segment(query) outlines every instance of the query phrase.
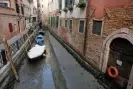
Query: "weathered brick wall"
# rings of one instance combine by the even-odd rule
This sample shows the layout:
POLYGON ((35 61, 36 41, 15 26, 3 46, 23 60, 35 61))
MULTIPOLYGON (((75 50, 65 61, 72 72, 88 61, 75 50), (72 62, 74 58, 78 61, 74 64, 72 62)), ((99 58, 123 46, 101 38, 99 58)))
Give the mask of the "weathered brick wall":
POLYGON ((19 32, 18 27, 17 20, 15 16, 5 15, 0 14, 0 40, 2 40, 5 33, 8 40, 9 39, 14 36, 18 34, 19 32), (13 27, 14 26, 15 23, 17 27, 16 30, 16 32, 14 28, 13 28, 13 32, 11 33, 9 30, 9 26, 7 25, 10 23, 12 23, 13 27))
POLYGON ((103 35, 106 36, 107 36, 113 32, 111 31, 115 31, 117 29, 124 28, 128 28, 132 26, 133 26, 133 5, 131 5, 131 6, 127 8, 125 7, 121 7, 116 9, 114 8, 107 8, 107 12, 108 18, 105 18, 104 22, 104 26, 103 35))
MULTIPOLYGON (((131 28, 129 27, 133 26, 133 6, 131 6, 127 8, 123 7, 111 8, 107 8, 107 12, 106 10, 107 15, 106 15, 104 20, 103 20, 104 22, 102 35, 101 36, 92 34, 93 19, 89 20, 88 27, 88 31, 87 35, 88 33, 87 40, 87 47, 85 56, 88 62, 92 64, 93 65, 98 68, 100 64, 100 59, 102 48, 103 42, 107 36, 109 36, 112 32, 120 29, 121 28, 131 28)), ((92 11, 94 9, 91 9, 91 13, 92 11)))
MULTIPOLYGON (((129 6, 128 8, 124 7, 120 7, 114 8, 110 7, 105 9, 106 13, 106 14, 103 21, 104 25, 103 23, 102 33, 103 34, 99 35, 92 34, 93 20, 95 8, 91 8, 90 13, 91 19, 88 19, 87 30, 88 30, 86 44, 87 47, 86 48, 85 57, 87 61, 96 67, 99 68, 100 63, 100 59, 103 43, 106 37, 110 35, 113 31, 119 30, 121 28, 131 28, 129 27, 133 26, 133 6, 129 6)), ((83 51, 84 41, 84 33, 80 33, 78 29, 79 25, 80 18, 70 18, 66 20, 72 19, 73 21, 73 28, 71 32, 70 29, 69 29, 65 27, 65 19, 67 18, 61 18, 62 22, 62 25, 58 30, 54 28, 51 29, 68 44, 72 46, 78 53, 82 55, 84 50, 83 51)))
POLYGON ((73 28, 71 36, 72 38, 72 43, 71 43, 73 47, 78 53, 83 54, 84 38, 84 33, 79 32, 79 24, 80 20, 78 17, 77 19, 73 19, 73 28))
POLYGON ((84 40, 84 33, 80 33, 78 29, 79 25, 79 23, 80 19, 78 19, 72 18, 67 19, 69 21, 71 19, 73 22, 73 26, 72 24, 73 28, 71 31, 69 28, 69 23, 67 27, 65 27, 65 21, 66 19, 64 18, 60 18, 60 19, 62 23, 61 22, 62 26, 60 27, 59 25, 58 31, 56 28, 52 28, 52 29, 58 36, 62 38, 62 40, 63 40, 68 44, 74 48, 78 53, 82 54, 83 52, 83 48, 84 42, 83 44, 84 40))
POLYGON ((65 26, 65 19, 64 18, 60 18, 61 22, 61 26, 59 26, 58 32, 58 36, 62 38, 62 40, 63 40, 67 43, 68 43, 68 39, 67 36, 68 30, 65 26))

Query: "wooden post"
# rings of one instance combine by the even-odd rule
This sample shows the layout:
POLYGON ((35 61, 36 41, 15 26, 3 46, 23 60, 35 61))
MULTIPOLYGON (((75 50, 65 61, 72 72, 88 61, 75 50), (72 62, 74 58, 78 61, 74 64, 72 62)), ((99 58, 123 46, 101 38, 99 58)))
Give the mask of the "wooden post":
POLYGON ((12 61, 12 58, 9 48, 5 34, 3 40, 3 41, 6 52, 7 57, 9 62, 10 62, 11 68, 14 74, 17 81, 19 82, 19 79, 18 74, 14 65, 12 61))

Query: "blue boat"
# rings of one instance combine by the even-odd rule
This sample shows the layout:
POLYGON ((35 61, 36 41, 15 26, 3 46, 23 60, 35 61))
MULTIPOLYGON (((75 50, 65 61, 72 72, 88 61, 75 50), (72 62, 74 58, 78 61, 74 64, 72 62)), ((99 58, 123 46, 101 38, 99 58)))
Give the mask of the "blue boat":
POLYGON ((37 44, 41 46, 44 44, 44 36, 40 34, 38 34, 35 39, 37 44))

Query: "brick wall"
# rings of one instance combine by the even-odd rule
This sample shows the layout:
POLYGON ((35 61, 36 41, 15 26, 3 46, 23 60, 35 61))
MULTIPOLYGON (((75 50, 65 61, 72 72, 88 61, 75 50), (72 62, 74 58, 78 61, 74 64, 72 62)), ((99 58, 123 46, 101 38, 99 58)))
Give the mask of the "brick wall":
POLYGON ((19 33, 18 29, 15 31, 14 28, 12 29, 14 30, 11 34, 11 32, 9 32, 9 28, 8 24, 11 23, 12 23, 13 26, 14 26, 15 23, 17 27, 16 28, 18 28, 18 22, 17 24, 16 17, 15 16, 5 15, 1 15, 0 13, 0 25, 1 23, 0 28, 1 26, 0 33, 0 40, 2 40, 4 34, 6 34, 7 38, 9 39, 14 36, 18 34, 19 33))
POLYGON ((58 36, 62 38, 62 40, 63 40, 72 47, 73 47, 75 51, 81 55, 85 55, 86 61, 93 65, 94 67, 99 68, 100 64, 100 60, 102 49, 103 43, 106 37, 110 35, 113 32, 120 29, 121 28, 131 28, 131 26, 133 26, 133 7, 132 5, 128 7, 119 6, 121 7, 114 7, 116 8, 111 7, 105 8, 105 13, 106 13, 103 19, 101 19, 103 22, 102 34, 100 35, 98 35, 92 34, 93 20, 95 18, 94 16, 95 8, 91 8, 90 11, 90 12, 87 17, 91 17, 92 18, 88 19, 87 30, 88 33, 87 34, 85 54, 83 54, 84 49, 84 33, 80 33, 78 29, 79 28, 79 24, 80 18, 69 18, 66 20, 73 20, 73 28, 71 32, 70 29, 69 29, 65 27, 65 22, 66 18, 60 18, 61 21, 62 19, 62 25, 60 28, 60 22, 59 24, 59 28, 51 28, 58 36))
POLYGON ((111 32, 116 30, 117 29, 124 28, 128 28, 132 26, 133 26, 133 22, 132 24, 133 20, 133 5, 129 6, 128 8, 124 7, 120 7, 116 9, 117 8, 107 8, 107 10, 108 18, 105 18, 104 23, 104 29, 103 34, 104 36, 108 36, 111 32))
POLYGON ((68 19, 64 18, 60 18, 60 19, 62 23, 61 24, 63 26, 60 27, 60 22, 59 24, 59 28, 58 29, 56 28, 51 27, 53 28, 51 28, 54 33, 56 33, 56 35, 57 35, 69 45, 73 48, 74 48, 74 50, 78 52, 78 53, 82 55, 83 53, 84 38, 84 33, 80 33, 78 29, 79 29, 79 24, 80 18, 68 18, 68 19), (66 28, 65 25, 65 20, 67 20, 68 22, 68 24, 70 19, 71 20, 72 20, 73 23, 72 28, 74 29, 71 30, 69 29, 69 24, 68 25, 66 28))
MULTIPOLYGON (((93 18, 89 20, 88 27, 87 25, 88 29, 87 44, 86 43, 87 47, 85 56, 88 62, 92 64, 96 67, 98 68, 100 64, 100 59, 102 48, 103 42, 107 36, 108 36, 113 32, 120 29, 121 28, 131 28, 129 27, 133 26, 133 7, 132 5, 126 8, 127 7, 120 7, 114 8, 110 7, 106 8, 106 16, 105 16, 103 21, 104 21, 103 27, 103 31, 101 36, 92 34, 93 18)), ((92 11, 94 9, 91 9, 91 13, 92 11)))

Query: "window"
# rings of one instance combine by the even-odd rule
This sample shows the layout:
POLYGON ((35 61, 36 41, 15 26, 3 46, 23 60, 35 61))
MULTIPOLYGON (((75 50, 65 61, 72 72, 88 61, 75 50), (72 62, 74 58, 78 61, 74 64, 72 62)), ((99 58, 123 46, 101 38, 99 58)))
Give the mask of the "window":
POLYGON ((54 17, 52 17, 51 20, 52 21, 51 24, 52 27, 55 27, 56 20, 55 22, 56 18, 54 17))
POLYGON ((52 17, 52 28, 54 25, 54 17, 52 17))
POLYGON ((18 25, 14 24, 14 31, 17 31, 17 26, 18 25))
POLYGON ((13 28, 12 23, 10 23, 8 24, 9 28, 9 32, 13 32, 13 28))
POLYGON ((18 29, 20 33, 20 22, 18 20, 18 29))
POLYGON ((51 26, 53 26, 53 17, 51 17, 51 26))
POLYGON ((70 0, 69 3, 69 5, 74 5, 75 0, 70 0))
POLYGON ((92 33, 94 34, 101 35, 102 22, 103 21, 99 21, 93 20, 93 26, 92 33))
POLYGON ((62 7, 62 0, 59 0, 59 8, 61 11, 62 7))
POLYGON ((69 6, 68 5, 68 0, 65 0, 65 7, 69 6))
POLYGON ((24 14, 24 9, 22 5, 21 8, 22 14, 24 14))
POLYGON ((55 27, 55 22, 56 18, 54 16, 53 18, 53 27, 55 27))
POLYGON ((57 16, 56 19, 56 28, 58 28, 59 16, 57 16))
POLYGON ((70 20, 69 25, 69 29, 72 29, 72 23, 73 25, 72 20, 70 20))
POLYGON ((0 1, 0 7, 9 7, 9 1, 0 1))
POLYGON ((48 24, 50 24, 50 16, 48 19, 48 24))
POLYGON ((84 20, 81 20, 79 24, 79 32, 83 33, 84 31, 84 20))
POLYGON ((65 27, 67 27, 67 25, 68 21, 66 19, 65 21, 65 27))
POLYGON ((52 17, 50 17, 50 26, 52 26, 52 17))
POLYGON ((34 23, 35 21, 36 23, 36 17, 32 17, 34 23))
POLYGON ((16 10, 17 13, 20 13, 18 1, 17 3, 17 0, 15 0, 16 10))
POLYGON ((62 20, 60 20, 60 26, 62 26, 62 20))

